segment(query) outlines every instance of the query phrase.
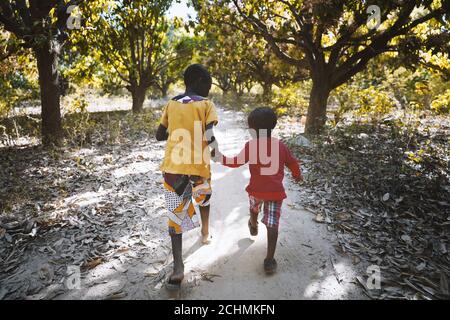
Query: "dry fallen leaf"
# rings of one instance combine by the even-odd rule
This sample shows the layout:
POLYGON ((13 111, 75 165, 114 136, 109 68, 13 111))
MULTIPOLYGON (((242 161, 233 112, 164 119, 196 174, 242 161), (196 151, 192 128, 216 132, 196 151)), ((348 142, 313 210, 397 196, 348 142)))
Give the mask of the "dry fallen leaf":
POLYGON ((404 242, 410 243, 412 240, 410 236, 408 235, 402 235, 401 238, 404 242))
POLYGON ((85 263, 84 267, 90 270, 91 269, 92 269, 103 263, 103 259, 100 257, 99 257, 85 263))
POLYGON ((319 214, 316 215, 314 219, 315 221, 319 223, 323 223, 325 220, 325 219, 323 215, 319 213, 319 214))

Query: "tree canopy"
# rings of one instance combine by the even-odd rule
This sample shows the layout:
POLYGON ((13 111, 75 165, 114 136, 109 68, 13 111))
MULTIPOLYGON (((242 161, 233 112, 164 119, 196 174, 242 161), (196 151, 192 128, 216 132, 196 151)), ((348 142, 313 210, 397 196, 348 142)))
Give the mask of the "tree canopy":
POLYGON ((243 2, 235 0, 222 0, 204 1, 200 0, 195 2, 198 9, 206 15, 214 16, 217 21, 221 17, 226 17, 225 22, 237 30, 264 38, 278 57, 289 64, 301 68, 308 68, 313 83, 308 113, 307 132, 315 133, 321 130, 326 120, 326 108, 329 95, 332 90, 347 82, 356 74, 364 70, 370 60, 381 54, 391 52, 399 52, 411 47, 419 49, 432 47, 435 52, 442 50, 446 53, 445 49, 449 42, 449 25, 448 16, 450 5, 449 0, 421 0, 377 1, 380 12, 379 26, 372 27, 368 18, 369 4, 361 1, 344 1, 328 0, 298 1, 282 0, 278 1, 264 0, 252 0, 243 2), (433 26, 433 32, 419 34, 420 30, 427 22, 433 26))

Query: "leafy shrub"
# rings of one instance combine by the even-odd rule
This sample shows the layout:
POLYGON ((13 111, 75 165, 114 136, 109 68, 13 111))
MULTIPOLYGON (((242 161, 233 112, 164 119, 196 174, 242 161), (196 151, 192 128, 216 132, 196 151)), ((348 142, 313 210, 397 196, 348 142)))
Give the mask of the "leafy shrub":
POLYGON ((392 111, 395 107, 394 101, 386 92, 378 90, 375 86, 371 86, 367 88, 359 91, 357 95, 356 99, 358 107, 355 114, 362 115, 367 115, 373 118, 378 118, 392 111))
POLYGON ((309 88, 310 84, 305 82, 299 85, 290 85, 279 89, 275 91, 272 100, 272 105, 278 115, 278 116, 289 115, 299 116, 305 114, 309 104, 309 88))
POLYGON ((88 104, 83 95, 79 96, 72 99, 68 105, 67 116, 63 120, 63 129, 68 140, 72 143, 77 145, 82 146, 86 143, 90 143, 91 141, 90 137, 95 129, 95 123, 91 120, 90 115, 87 109, 88 104))
POLYGON ((39 99, 39 89, 37 76, 33 69, 35 67, 35 63, 29 60, 31 58, 27 55, 21 55, 8 58, 2 61, 0 67, 0 117, 6 117, 11 109, 20 105, 25 102, 35 101, 35 100, 39 99))
POLYGON ((442 114, 440 115, 449 114, 450 112, 450 90, 449 88, 446 92, 438 96, 432 101, 431 106, 431 110, 437 114, 442 114))

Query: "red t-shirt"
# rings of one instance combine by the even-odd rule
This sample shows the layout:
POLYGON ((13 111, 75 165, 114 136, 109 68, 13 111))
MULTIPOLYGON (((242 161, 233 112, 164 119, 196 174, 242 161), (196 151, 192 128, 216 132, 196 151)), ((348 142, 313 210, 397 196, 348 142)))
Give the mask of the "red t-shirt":
POLYGON ((285 144, 276 138, 260 138, 251 140, 245 144, 244 149, 235 157, 229 157, 223 156, 222 160, 222 164, 228 167, 236 168, 248 163, 251 175, 249 184, 246 189, 249 194, 257 198, 264 200, 281 200, 286 198, 286 195, 283 184, 284 174, 284 167, 287 166, 292 173, 294 178, 299 178, 301 174, 298 160, 292 154, 285 144))

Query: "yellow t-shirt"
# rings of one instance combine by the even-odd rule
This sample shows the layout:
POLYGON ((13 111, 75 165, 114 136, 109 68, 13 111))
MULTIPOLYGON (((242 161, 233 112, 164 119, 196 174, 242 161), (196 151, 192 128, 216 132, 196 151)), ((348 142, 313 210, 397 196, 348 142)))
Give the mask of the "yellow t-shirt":
POLYGON ((176 174, 196 175, 210 179, 210 153, 207 141, 205 137, 205 126, 211 123, 217 124, 218 120, 216 110, 214 104, 207 99, 191 99, 189 96, 179 100, 171 100, 164 109, 161 119, 161 124, 166 127, 169 135, 166 146, 165 155, 163 162, 160 167, 160 171, 176 174))

